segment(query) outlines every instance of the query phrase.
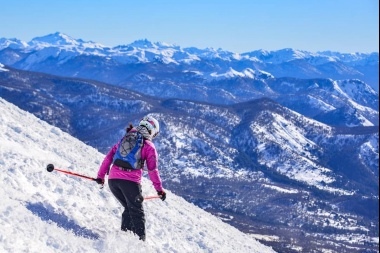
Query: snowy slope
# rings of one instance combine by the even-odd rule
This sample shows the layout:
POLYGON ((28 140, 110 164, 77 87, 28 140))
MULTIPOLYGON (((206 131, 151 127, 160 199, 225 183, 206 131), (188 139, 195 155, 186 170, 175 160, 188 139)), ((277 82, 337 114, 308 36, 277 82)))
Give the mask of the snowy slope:
MULTIPOLYGON (((57 167, 93 177, 95 176, 103 155, 80 141, 0 98, 0 179, 1 183, 0 192, 2 199, 0 207, 0 252, 201 252, 275 252, 270 248, 261 244, 251 237, 224 223, 217 218, 187 202, 169 191, 165 203, 158 199, 149 200, 144 203, 147 221, 147 240, 144 244, 131 234, 119 231, 121 208, 110 192, 107 185, 101 190, 94 182, 54 171, 50 173, 45 170, 47 163, 53 163, 57 167)), ((143 179, 143 195, 153 195, 155 192, 149 180, 143 179)))

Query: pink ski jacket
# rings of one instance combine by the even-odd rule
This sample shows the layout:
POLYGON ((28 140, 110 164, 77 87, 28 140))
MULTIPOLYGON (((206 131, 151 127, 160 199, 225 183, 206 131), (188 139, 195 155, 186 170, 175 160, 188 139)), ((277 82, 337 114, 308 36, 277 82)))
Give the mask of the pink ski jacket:
MULTIPOLYGON (((154 145, 150 140, 144 139, 144 143, 141 152, 141 158, 145 163, 147 167, 149 177, 153 184, 155 190, 159 191, 163 191, 162 182, 159 174, 158 167, 158 157, 156 149, 154 145)), ((120 170, 118 166, 112 164, 109 174, 108 179, 120 179, 132 181, 141 184, 141 180, 143 173, 143 169, 131 170, 133 171, 120 170)), ((97 174, 98 178, 104 179, 107 172, 113 161, 113 157, 118 147, 119 142, 113 146, 104 159, 101 165, 97 174)))

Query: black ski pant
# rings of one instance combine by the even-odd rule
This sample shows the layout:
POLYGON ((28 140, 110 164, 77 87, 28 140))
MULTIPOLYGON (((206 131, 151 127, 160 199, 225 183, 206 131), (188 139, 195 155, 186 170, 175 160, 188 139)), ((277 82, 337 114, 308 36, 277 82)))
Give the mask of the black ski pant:
POLYGON ((142 203, 143 199, 141 185, 135 182, 119 179, 109 179, 108 182, 110 189, 113 194, 118 200, 124 208, 122 215, 121 230, 126 231, 131 231, 139 236, 140 240, 145 241, 145 216, 143 207, 142 203))

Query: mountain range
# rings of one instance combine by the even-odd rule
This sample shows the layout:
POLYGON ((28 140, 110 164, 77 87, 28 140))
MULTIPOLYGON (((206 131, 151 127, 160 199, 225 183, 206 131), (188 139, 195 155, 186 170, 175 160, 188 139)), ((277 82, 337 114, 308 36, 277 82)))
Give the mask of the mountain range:
POLYGON ((90 79, 120 86, 149 95, 162 98, 179 98, 221 104, 231 104, 264 97, 270 98, 295 111, 322 122, 339 126, 378 125, 378 81, 379 57, 378 53, 364 54, 360 53, 344 54, 333 52, 323 52, 313 53, 290 49, 286 49, 270 52, 262 50, 239 54, 217 49, 182 48, 178 46, 165 43, 153 43, 147 40, 141 40, 125 45, 110 48, 94 42, 86 42, 61 33, 57 33, 33 39, 28 43, 15 39, 0 39, 0 63, 14 68, 63 76, 90 79), (360 106, 349 99, 353 97, 363 97, 360 106))
POLYGON ((350 76, 357 71, 369 78, 371 66, 378 66, 378 53, 348 55, 330 52, 314 54, 288 49, 277 52, 258 51, 239 55, 221 50, 188 48, 142 40, 127 46, 108 48, 93 42, 85 42, 58 33, 38 38, 28 43, 6 39, 0 40, 0 97, 35 115, 104 153, 123 135, 125 126, 130 122, 136 123, 144 115, 150 113, 162 121, 162 130, 156 144, 160 155, 160 165, 165 186, 175 193, 247 233, 266 235, 261 241, 280 252, 343 252, 376 252, 378 245, 378 213, 379 163, 378 93, 362 79, 350 76), (323 77, 303 78, 286 74, 300 72, 292 65, 305 66, 305 62, 319 69, 340 70, 328 75, 341 75, 339 80, 323 77), (368 72, 358 71, 359 65, 368 72))

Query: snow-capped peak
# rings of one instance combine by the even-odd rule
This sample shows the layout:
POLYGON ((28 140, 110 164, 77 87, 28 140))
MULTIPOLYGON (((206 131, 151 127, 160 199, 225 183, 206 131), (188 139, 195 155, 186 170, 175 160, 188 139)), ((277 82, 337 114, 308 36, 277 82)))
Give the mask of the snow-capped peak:
POLYGON ((85 41, 81 39, 76 39, 63 33, 58 32, 40 37, 33 38, 28 44, 31 49, 41 49, 49 47, 69 49, 82 53, 85 51, 92 51, 94 49, 98 49, 102 50, 108 48, 104 46, 104 45, 90 41, 85 41))
POLYGON ((4 49, 4 48, 21 49, 25 49, 28 45, 27 43, 18 39, 12 38, 13 39, 0 38, 0 50, 4 49))
POLYGON ((138 48, 157 48, 157 45, 156 45, 150 41, 146 39, 140 39, 142 40, 137 40, 129 44, 129 46, 135 47, 138 48))
POLYGON ((78 41, 75 39, 65 34, 58 32, 55 33, 40 37, 36 37, 31 40, 29 44, 32 45, 42 44, 54 46, 58 46, 73 45, 73 46, 78 45, 84 41, 78 41))
POLYGON ((242 56, 255 59, 258 59, 265 62, 276 64, 284 62, 288 62, 293 60, 309 58, 316 56, 316 54, 300 50, 296 50, 291 48, 284 48, 284 49, 273 51, 262 50, 262 49, 246 53, 243 53, 242 56))

